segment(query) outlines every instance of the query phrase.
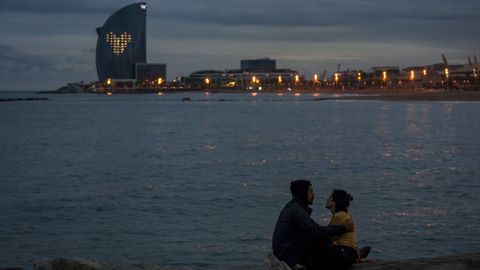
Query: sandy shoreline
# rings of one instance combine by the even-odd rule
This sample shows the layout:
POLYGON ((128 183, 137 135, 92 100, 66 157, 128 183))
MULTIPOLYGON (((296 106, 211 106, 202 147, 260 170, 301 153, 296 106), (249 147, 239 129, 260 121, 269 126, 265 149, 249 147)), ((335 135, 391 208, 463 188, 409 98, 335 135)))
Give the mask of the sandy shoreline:
MULTIPOLYGON (((456 91, 434 90, 403 89, 383 90, 376 89, 354 90, 344 90, 330 89, 328 90, 300 90, 288 92, 280 91, 266 91, 258 92, 258 94, 265 93, 275 94, 276 93, 290 94, 299 93, 300 95, 319 94, 314 100, 363 100, 396 101, 480 101, 480 91, 456 91)), ((210 91, 210 93, 250 93, 243 91, 221 90, 214 91, 210 91)))
MULTIPOLYGON (((406 92, 400 92, 392 93, 384 92, 370 93, 350 92, 351 95, 334 97, 317 98, 316 100, 368 100, 391 101, 480 101, 480 91, 474 91, 466 92, 468 91, 448 92, 441 91, 415 92, 410 91, 406 92)), ((346 92, 341 94, 347 94, 346 92)))
MULTIPOLYGON (((313 95, 316 100, 363 100, 396 101, 480 101, 480 89, 475 91, 455 91, 441 90, 409 89, 372 89, 352 90, 330 89, 309 90, 299 89, 289 91, 275 90, 259 91, 254 94, 274 94, 297 95, 301 96, 306 95, 313 95)), ((219 93, 224 94, 253 94, 253 92, 243 90, 219 89, 162 89, 162 90, 144 89, 146 90, 119 92, 114 92, 114 94, 151 94, 161 92, 164 94, 185 93, 196 93, 215 94, 219 93)), ((37 92, 37 94, 64 94, 66 93, 55 91, 50 91, 46 92, 37 92)), ((107 92, 97 92, 91 94, 107 94, 107 92)))

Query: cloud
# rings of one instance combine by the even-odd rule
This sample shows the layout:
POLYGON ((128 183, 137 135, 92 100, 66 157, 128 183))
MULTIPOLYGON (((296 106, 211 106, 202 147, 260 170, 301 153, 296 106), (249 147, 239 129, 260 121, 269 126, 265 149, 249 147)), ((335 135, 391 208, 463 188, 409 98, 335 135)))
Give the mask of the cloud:
MULTIPOLYGON (((397 0, 382 1, 376 0, 298 0, 294 1, 274 0, 148 0, 147 19, 147 45, 149 61, 167 63, 170 75, 184 75, 196 69, 211 68, 219 69, 237 67, 239 59, 268 56, 277 59, 281 66, 304 70, 327 64, 327 69, 336 68, 337 62, 363 67, 371 65, 393 64, 404 65, 421 62, 425 64, 439 59, 441 52, 454 59, 459 59, 478 52, 480 20, 477 19, 480 12, 480 0, 417 0, 413 1, 397 0)), ((126 5, 134 3, 130 0, 41 0, 0 0, 0 31, 3 43, 0 54, 0 68, 3 73, 9 70, 21 70, 26 73, 37 74, 57 80, 95 79, 95 28, 101 26, 111 14, 126 5)), ((14 73, 0 75, 5 78, 14 73)))
POLYGON ((40 1, 32 0, 2 0, 0 3, 0 11, 5 12, 21 12, 32 13, 49 14, 62 13, 60 14, 69 13, 74 13, 78 14, 85 13, 103 13, 112 11, 112 10, 127 4, 132 1, 103 1, 81 0, 71 0, 67 1, 51 0, 44 0, 40 1))
POLYGON ((1 90, 39 90, 44 89, 53 90, 69 82, 74 82, 82 80, 88 81, 96 79, 94 65, 84 54, 72 55, 61 55, 57 56, 28 53, 9 45, 0 44, 0 72, 1 90))
POLYGON ((8 78, 8 73, 19 74, 29 73, 33 72, 37 73, 48 72, 56 71, 52 62, 49 58, 40 56, 40 55, 29 54, 16 49, 11 46, 5 45, 0 45, 0 76, 7 76, 8 78))

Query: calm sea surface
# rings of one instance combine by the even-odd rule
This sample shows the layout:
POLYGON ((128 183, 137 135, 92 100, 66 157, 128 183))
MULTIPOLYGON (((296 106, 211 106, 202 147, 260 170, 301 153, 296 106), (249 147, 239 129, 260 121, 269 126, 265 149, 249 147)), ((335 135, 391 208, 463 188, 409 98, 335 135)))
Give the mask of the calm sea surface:
MULTIPOLYGON (((480 251, 480 102, 314 101, 311 96, 294 96, 223 94, 206 95, 187 93, 162 95, 50 95, 48 101, 7 102, 0 105, 0 267, 17 266, 31 268, 32 262, 45 258, 78 257, 124 263, 152 263, 166 266, 217 269, 261 263, 271 249, 271 238, 276 219, 283 205, 290 200, 289 181, 300 178, 311 179, 316 193, 313 216, 322 225, 329 221, 329 213, 322 205, 333 188, 347 189, 354 197, 351 208, 356 224, 359 244, 373 246, 371 257, 379 259, 411 258, 480 251), (180 100, 187 96, 192 99, 189 103, 180 100)), ((23 92, 0 92, 0 97, 40 96, 23 92)))

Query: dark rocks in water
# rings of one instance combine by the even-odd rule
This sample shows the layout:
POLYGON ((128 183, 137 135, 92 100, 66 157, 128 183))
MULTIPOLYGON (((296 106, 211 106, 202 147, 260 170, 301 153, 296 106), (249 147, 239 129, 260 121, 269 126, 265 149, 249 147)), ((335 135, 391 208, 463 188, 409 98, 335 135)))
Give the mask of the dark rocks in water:
POLYGON ((41 261, 42 262, 35 262, 33 266, 34 270, 94 270, 105 269, 106 265, 100 262, 86 260, 78 258, 57 258, 57 259, 41 261))
POLYGON ((191 101, 191 98, 189 97, 184 97, 183 96, 182 101, 191 101))
POLYGON ((0 98, 0 102, 6 102, 23 101, 44 101, 49 99, 45 97, 40 97, 42 98, 0 98))
POLYGON ((87 84, 79 83, 70 83, 65 86, 63 86, 58 89, 54 91, 43 91, 35 92, 38 94, 66 94, 85 93, 89 93, 91 85, 87 84))

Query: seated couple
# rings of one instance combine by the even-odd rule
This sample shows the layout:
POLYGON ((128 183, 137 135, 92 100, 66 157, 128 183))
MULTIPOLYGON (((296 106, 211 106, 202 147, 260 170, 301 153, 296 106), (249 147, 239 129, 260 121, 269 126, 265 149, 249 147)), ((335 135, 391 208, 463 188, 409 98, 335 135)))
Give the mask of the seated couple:
POLYGON ((349 194, 342 190, 334 190, 328 199, 325 206, 332 211, 332 217, 328 226, 320 226, 310 217, 312 210, 308 205, 313 204, 314 194, 310 180, 296 180, 291 183, 290 188, 293 198, 285 205, 278 218, 273 235, 272 243, 273 253, 280 261, 284 261, 292 269, 318 270, 325 269, 347 269, 367 255, 370 248, 366 247, 359 250, 356 242, 355 227, 351 216, 347 209, 352 198, 349 194))

